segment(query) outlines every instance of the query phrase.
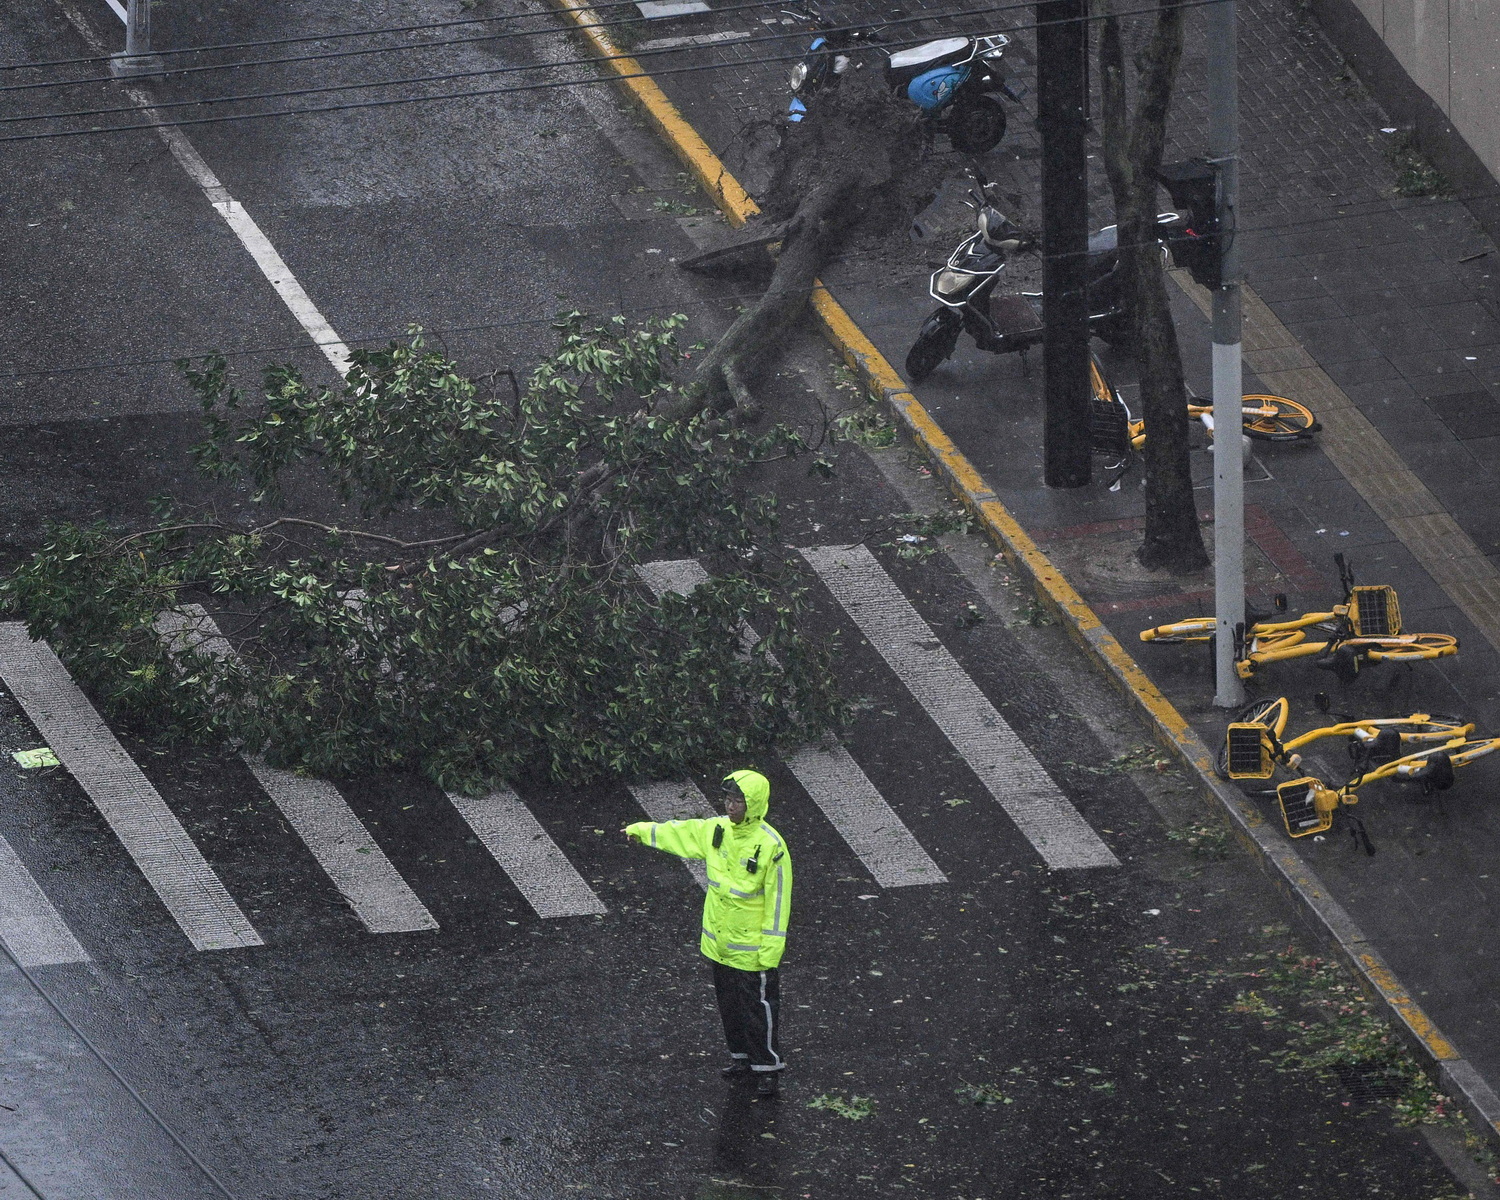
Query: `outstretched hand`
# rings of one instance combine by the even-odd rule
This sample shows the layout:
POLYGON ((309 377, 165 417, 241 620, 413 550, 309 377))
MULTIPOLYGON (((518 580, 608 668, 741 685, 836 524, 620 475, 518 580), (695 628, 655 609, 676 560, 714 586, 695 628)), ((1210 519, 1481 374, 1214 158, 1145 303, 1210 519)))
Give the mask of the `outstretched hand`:
POLYGON ((626 827, 627 828, 622 828, 621 832, 624 833, 628 841, 640 843, 640 838, 626 827))

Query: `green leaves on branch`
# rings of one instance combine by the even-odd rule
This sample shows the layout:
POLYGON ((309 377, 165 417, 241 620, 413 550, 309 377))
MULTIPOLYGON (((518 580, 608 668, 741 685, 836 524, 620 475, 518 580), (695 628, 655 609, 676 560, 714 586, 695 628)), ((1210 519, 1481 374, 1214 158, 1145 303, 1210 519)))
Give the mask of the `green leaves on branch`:
POLYGON ((827 650, 797 634, 800 592, 761 549, 775 519, 772 501, 745 492, 744 471, 758 461, 802 450, 799 436, 781 426, 756 435, 726 419, 660 415, 676 397, 679 316, 634 327, 570 313, 558 318, 559 350, 521 383, 467 379, 414 330, 406 342, 359 354, 341 391, 309 385, 292 367, 269 368, 253 404, 232 386, 222 358, 184 372, 201 399, 208 437, 192 451, 200 472, 258 500, 263 516, 245 523, 173 508, 149 529, 63 526, 3 584, 4 599, 115 715, 164 734, 244 746, 322 776, 388 769, 417 770, 449 790, 473 790, 530 773, 574 783, 605 775, 668 776, 823 736, 845 713, 831 686, 827 650), (650 558, 699 557, 713 577, 688 597, 653 598, 633 569, 650 558), (156 625, 161 612, 203 605, 228 639, 169 649, 156 625), (360 529, 341 524, 334 496, 360 511, 360 529), (748 621, 765 639, 747 652, 740 632, 748 621))

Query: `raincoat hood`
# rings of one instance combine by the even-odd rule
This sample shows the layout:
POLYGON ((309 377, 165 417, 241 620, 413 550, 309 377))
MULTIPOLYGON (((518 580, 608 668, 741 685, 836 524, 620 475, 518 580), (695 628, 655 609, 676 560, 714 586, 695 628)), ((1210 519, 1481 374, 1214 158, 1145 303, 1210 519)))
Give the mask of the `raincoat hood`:
POLYGON ((740 971, 764 971, 779 967, 785 947, 791 906, 792 866, 790 853, 780 834, 766 822, 770 787, 768 778, 753 770, 737 770, 724 777, 724 783, 736 786, 746 801, 746 820, 735 826, 727 816, 634 822, 625 829, 632 838, 655 849, 687 859, 703 860, 706 883, 700 943, 700 953, 714 961, 740 971))
POLYGON ((733 782, 744 796, 746 804, 746 818, 741 827, 753 830, 767 815, 770 789, 769 780, 762 774, 749 770, 737 770, 724 777, 725 782, 733 782))

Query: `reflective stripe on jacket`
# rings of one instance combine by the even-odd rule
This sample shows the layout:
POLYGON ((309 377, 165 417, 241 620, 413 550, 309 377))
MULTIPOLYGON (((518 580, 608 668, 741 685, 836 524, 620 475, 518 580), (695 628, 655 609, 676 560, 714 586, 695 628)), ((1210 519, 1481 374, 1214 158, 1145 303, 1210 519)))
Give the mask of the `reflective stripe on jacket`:
POLYGON ((743 770, 732 775, 746 797, 746 820, 737 827, 726 817, 633 823, 626 830, 644 844, 679 857, 704 860, 709 882, 703 910, 700 949, 706 957, 730 967, 754 972, 778 967, 784 952, 790 913, 792 870, 790 854, 783 838, 764 820, 768 805, 769 783, 758 773, 743 770), (715 830, 722 831, 717 848, 714 844, 715 830))

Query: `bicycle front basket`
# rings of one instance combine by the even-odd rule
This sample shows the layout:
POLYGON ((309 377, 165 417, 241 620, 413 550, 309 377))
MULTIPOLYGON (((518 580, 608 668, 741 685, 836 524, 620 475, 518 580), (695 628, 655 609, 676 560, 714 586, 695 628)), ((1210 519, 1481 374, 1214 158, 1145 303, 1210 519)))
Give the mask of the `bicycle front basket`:
POLYGON ((1130 452, 1129 415, 1124 403, 1116 398, 1105 399, 1096 394, 1090 399, 1090 442, 1092 453, 1123 461, 1130 452))
POLYGON ((1352 590, 1350 610, 1351 619, 1360 637, 1382 637, 1399 635, 1401 631, 1401 616, 1395 588, 1385 585, 1355 586, 1352 590))
POLYGON ((1278 804, 1281 810, 1288 835, 1295 838, 1326 832, 1333 825, 1333 811, 1320 811, 1316 802, 1317 793, 1322 783, 1314 777, 1306 777, 1278 786, 1277 791, 1278 804))
POLYGON ((1231 779, 1270 779, 1274 769, 1274 760, 1267 728, 1262 724, 1254 722, 1237 722, 1229 725, 1226 735, 1228 774, 1231 779))

